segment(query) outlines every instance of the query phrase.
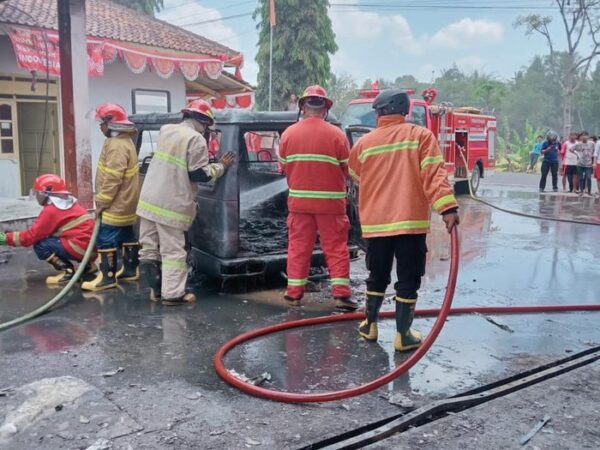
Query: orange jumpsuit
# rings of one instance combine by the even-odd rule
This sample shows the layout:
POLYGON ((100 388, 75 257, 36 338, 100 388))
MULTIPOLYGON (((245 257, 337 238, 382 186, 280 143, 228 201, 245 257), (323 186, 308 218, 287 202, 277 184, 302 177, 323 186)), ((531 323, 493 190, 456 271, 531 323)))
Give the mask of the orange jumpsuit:
POLYGON ((318 117, 308 117, 288 128, 281 137, 279 152, 280 162, 286 174, 289 188, 288 210, 288 258, 287 265, 288 283, 287 296, 294 299, 302 299, 310 267, 310 261, 318 232, 321 246, 330 272, 334 298, 349 298, 351 294, 349 282, 349 256, 347 243, 349 227, 349 222, 346 212, 346 197, 347 165, 349 153, 349 145, 346 137, 341 130, 318 117))

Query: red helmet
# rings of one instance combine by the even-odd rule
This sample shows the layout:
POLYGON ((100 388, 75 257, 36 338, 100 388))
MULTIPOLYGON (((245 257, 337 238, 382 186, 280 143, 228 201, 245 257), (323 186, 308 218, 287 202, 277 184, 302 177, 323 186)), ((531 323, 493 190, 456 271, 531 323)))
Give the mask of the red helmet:
POLYGON ((202 122, 206 122, 210 126, 214 125, 214 114, 209 103, 202 99, 194 99, 189 101, 185 108, 181 110, 184 113, 190 113, 193 115, 198 115, 202 116, 202 122))
POLYGON ((318 85, 314 85, 306 88, 303 93, 298 102, 300 107, 302 107, 305 101, 309 98, 314 97, 322 99, 325 101, 326 107, 329 110, 333 105, 333 101, 329 98, 328 98, 326 90, 322 87, 318 85))
POLYGON ((58 176, 54 174, 44 174, 37 177, 33 184, 32 190, 37 192, 41 192, 57 194, 71 194, 67 189, 66 184, 64 180, 58 176))
POLYGON ((135 125, 129 120, 125 109, 121 106, 117 104, 111 103, 103 103, 96 108, 96 120, 97 120, 111 124, 115 124, 133 126, 135 125))

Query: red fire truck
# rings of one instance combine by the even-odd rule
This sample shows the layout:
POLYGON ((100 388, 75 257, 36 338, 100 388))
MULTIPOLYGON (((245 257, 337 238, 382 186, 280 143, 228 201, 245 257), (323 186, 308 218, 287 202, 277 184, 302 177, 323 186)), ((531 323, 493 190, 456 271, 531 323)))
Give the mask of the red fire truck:
MULTIPOLYGON (((408 120, 413 123, 430 129, 436 136, 445 159, 450 179, 454 184, 457 193, 468 193, 467 175, 471 176, 473 192, 477 190, 480 179, 495 166, 496 134, 496 118, 471 107, 454 107, 448 103, 434 104, 437 92, 434 88, 427 88, 421 94, 422 98, 411 98, 408 120), (465 169, 462 154, 468 162, 465 169)), ((341 118, 342 126, 351 134, 356 134, 355 138, 367 129, 376 127, 376 116, 371 104, 380 91, 376 81, 370 90, 361 91, 358 98, 351 101, 341 118)), ((412 96, 417 92, 413 89, 406 89, 407 94, 412 96)))

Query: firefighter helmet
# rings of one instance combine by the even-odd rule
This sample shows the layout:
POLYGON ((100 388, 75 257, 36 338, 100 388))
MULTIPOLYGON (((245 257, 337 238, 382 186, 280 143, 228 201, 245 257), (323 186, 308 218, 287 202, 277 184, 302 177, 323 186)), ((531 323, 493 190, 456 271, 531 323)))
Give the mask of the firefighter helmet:
POLYGON ((121 106, 117 104, 111 103, 103 103, 96 108, 96 120, 106 123, 110 125, 122 125, 131 127, 135 125, 129 120, 125 109, 121 106))
POLYGON ((376 110, 378 115, 382 116, 386 115, 395 114, 407 115, 409 113, 410 101, 408 94, 402 90, 398 89, 390 89, 382 92, 374 99, 372 107, 376 110))
POLYGON ((555 139, 555 140, 558 139, 558 134, 557 132, 553 130, 549 130, 546 135, 546 137, 548 140, 555 139))
POLYGON ((184 115, 187 114, 202 123, 207 124, 211 127, 214 123, 214 114, 208 102, 202 99, 194 99, 189 101, 185 108, 181 110, 184 115))
POLYGON ((326 109, 329 110, 333 105, 333 101, 329 98, 328 98, 326 90, 322 87, 318 85, 313 85, 306 88, 298 101, 299 107, 302 108, 307 101, 317 107, 325 104, 326 109))
POLYGON ((37 177, 34 181, 33 185, 32 190, 36 192, 59 194, 71 194, 67 189, 66 184, 64 180, 58 176, 54 174, 44 174, 37 177))

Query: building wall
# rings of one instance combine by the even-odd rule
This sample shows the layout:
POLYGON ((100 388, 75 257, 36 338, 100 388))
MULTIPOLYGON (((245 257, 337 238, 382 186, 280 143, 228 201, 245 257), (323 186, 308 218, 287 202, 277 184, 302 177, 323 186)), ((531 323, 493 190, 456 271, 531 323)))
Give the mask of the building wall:
MULTIPOLYGON (((111 102, 120 104, 126 109, 128 113, 132 113, 132 89, 166 90, 170 92, 171 111, 178 111, 185 105, 185 80, 179 72, 175 72, 171 78, 165 80, 161 78, 154 72, 147 70, 143 73, 136 75, 127 68, 124 62, 119 60, 105 66, 105 75, 101 77, 90 77, 89 82, 90 112, 87 118, 91 123, 91 131, 92 161, 94 173, 104 139, 95 120, 94 113, 96 106, 104 102, 111 102)), ((20 195, 19 162, 0 158, 0 197, 14 198, 20 195)), ((0 73, 8 75, 19 75, 32 76, 27 70, 17 68, 15 55, 8 37, 0 35, 0 73)))

